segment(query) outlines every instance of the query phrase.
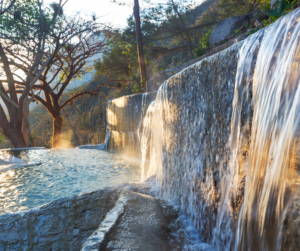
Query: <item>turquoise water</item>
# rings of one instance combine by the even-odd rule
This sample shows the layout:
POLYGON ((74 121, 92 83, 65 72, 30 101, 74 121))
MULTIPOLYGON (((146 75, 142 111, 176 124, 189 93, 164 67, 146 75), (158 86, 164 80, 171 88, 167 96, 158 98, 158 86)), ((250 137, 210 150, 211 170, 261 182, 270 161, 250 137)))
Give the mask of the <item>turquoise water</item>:
POLYGON ((7 171, 0 174, 0 213, 11 211, 25 210, 51 202, 53 200, 63 197, 75 195, 103 188, 107 186, 130 182, 140 182, 140 163, 134 160, 119 154, 96 150, 67 149, 61 150, 40 150, 22 151, 14 156, 36 162, 43 162, 38 166, 34 166, 7 171))

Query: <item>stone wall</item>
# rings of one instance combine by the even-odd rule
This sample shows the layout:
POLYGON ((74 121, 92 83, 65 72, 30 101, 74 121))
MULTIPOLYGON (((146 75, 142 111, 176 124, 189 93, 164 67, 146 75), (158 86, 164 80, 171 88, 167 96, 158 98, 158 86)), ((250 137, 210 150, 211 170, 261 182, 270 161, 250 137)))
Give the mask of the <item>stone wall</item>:
POLYGON ((156 93, 149 93, 145 94, 139 94, 121 97, 108 102, 107 115, 107 129, 110 130, 110 135, 108 145, 108 150, 111 150, 125 153, 128 155, 138 157, 140 154, 140 147, 139 138, 142 131, 142 121, 146 113, 147 109, 150 104, 156 97, 156 93))
MULTIPOLYGON (((256 44, 246 43, 246 47, 251 45, 250 52, 241 56, 246 56, 245 65, 238 65, 241 49, 243 42, 238 43, 223 51, 194 64, 165 81, 158 91, 156 102, 156 118, 150 130, 158 136, 152 136, 155 141, 151 144, 159 146, 161 150, 154 149, 154 155, 160 158, 153 158, 157 163, 151 163, 149 168, 157 168, 156 177, 159 197, 176 202, 192 221, 194 225, 200 232, 201 240, 210 243, 214 242, 222 250, 231 250, 234 238, 236 223, 241 204, 243 200, 245 180, 244 173, 239 173, 240 177, 237 194, 230 195, 229 210, 225 212, 220 225, 216 225, 221 196, 225 189, 224 182, 220 178, 223 172, 228 171, 229 152, 229 145, 238 140, 243 148, 239 147, 237 161, 246 162, 253 113, 252 106, 252 88, 253 74, 262 36, 266 30, 262 30, 247 39, 255 38, 256 44), (241 114, 238 121, 234 120, 242 128, 238 128, 236 123, 231 129, 231 118, 238 112, 231 107, 237 102, 242 102, 239 107, 241 114), (240 131, 241 137, 229 141, 231 130, 235 133, 235 129, 240 131), (238 96, 234 96, 236 76, 240 77, 237 89, 238 96), (219 236, 215 240, 216 228, 219 236), (245 89, 245 83, 249 84, 249 88, 245 89)), ((293 203, 287 214, 282 235, 283 246, 280 250, 299 250, 300 202, 299 196, 293 203)))
POLYGON ((25 211, 0 215, 0 251, 15 251, 24 250, 32 251, 36 250, 43 251, 71 251, 80 250, 87 238, 97 229, 109 210, 113 207, 120 194, 115 190, 111 190, 107 189, 93 192, 77 196, 62 198, 40 207, 25 211))
POLYGON ((212 228, 215 224, 220 186, 220 181, 219 177, 221 168, 225 163, 228 150, 227 144, 229 140, 232 108, 239 52, 243 42, 236 44, 221 52, 205 59, 189 67, 167 80, 158 91, 156 105, 161 107, 161 117, 155 120, 152 130, 159 134, 155 140, 163 142, 154 144, 161 145, 162 151, 162 163, 150 163, 154 167, 162 166, 162 175, 157 177, 161 182, 161 197, 178 203, 194 223, 204 241, 209 243, 212 239, 212 228))

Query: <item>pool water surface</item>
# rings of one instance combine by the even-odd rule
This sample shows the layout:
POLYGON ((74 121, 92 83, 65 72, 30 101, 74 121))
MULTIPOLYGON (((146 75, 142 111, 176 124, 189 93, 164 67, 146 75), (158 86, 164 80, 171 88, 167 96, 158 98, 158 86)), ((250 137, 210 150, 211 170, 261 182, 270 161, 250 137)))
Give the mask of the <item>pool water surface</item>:
POLYGON ((25 210, 51 202, 53 200, 63 197, 75 195, 100 189, 108 186, 131 182, 140 182, 140 164, 137 160, 131 159, 120 154, 96 150, 70 149, 63 149, 61 150, 33 150, 19 152, 14 156, 34 162, 41 162, 41 165, 28 167, 6 171, 0 174, 0 213, 25 210))

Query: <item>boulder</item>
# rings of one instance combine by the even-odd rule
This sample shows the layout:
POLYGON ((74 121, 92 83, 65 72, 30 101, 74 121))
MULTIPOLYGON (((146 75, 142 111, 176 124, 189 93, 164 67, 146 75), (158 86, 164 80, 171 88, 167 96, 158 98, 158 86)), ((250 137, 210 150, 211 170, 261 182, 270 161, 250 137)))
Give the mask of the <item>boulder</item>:
POLYGON ((242 24, 250 19, 250 15, 245 15, 243 16, 239 16, 233 17, 226 19, 219 23, 215 26, 213 32, 211 33, 209 41, 210 45, 211 46, 224 40, 230 35, 235 33, 236 30, 240 28, 242 24))

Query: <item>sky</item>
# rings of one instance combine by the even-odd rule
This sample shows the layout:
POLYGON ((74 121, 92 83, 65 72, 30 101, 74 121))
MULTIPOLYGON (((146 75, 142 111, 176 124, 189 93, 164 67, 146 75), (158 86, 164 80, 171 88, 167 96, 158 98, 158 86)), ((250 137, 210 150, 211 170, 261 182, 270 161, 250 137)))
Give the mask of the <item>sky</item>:
MULTIPOLYGON (((64 11, 66 15, 71 15, 79 11, 83 14, 90 15, 94 13, 99 17, 101 17, 100 21, 104 20, 103 21, 111 23, 115 26, 122 27, 126 27, 126 20, 133 12, 133 6, 120 6, 117 4, 112 2, 112 0, 69 0, 64 7, 64 11)), ((150 0, 155 4, 167 2, 167 0, 150 0)), ((147 2, 140 0, 141 7, 147 6, 147 2)), ((133 0, 123 0, 127 5, 133 3, 133 0)), ((44 0, 45 4, 54 2, 54 0, 44 0)))

